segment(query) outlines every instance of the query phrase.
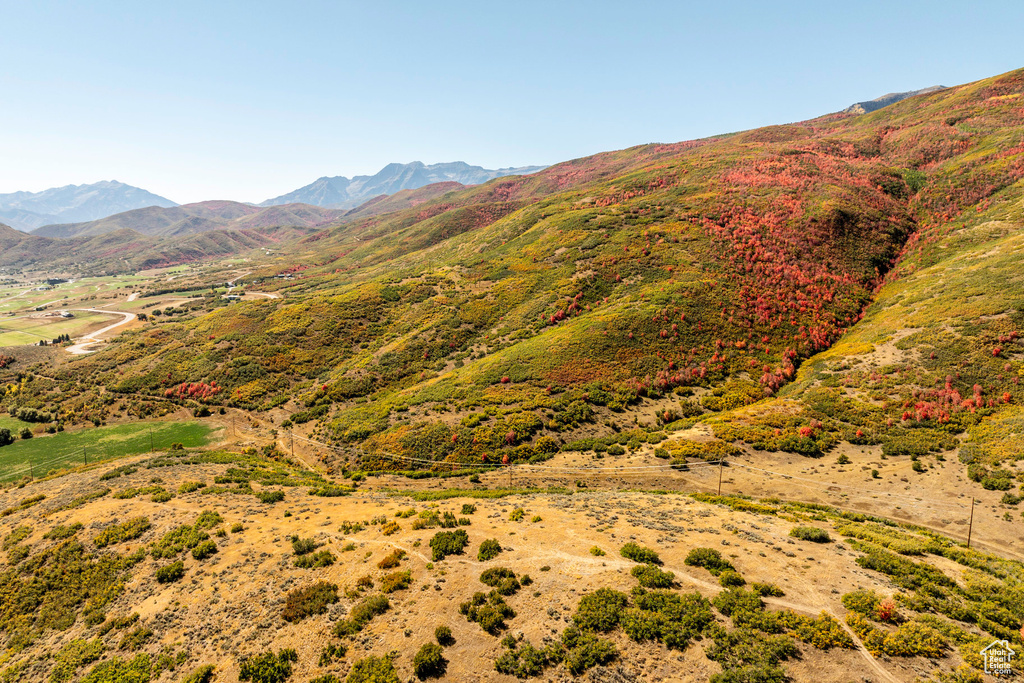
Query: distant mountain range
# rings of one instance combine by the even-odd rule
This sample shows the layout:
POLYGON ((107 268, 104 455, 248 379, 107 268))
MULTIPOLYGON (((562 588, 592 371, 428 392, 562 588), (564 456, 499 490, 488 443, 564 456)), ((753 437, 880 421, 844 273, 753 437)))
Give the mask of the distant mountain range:
POLYGON ((547 168, 543 166, 531 166, 491 170, 459 161, 427 165, 416 161, 408 164, 391 163, 373 176, 356 176, 350 179, 344 176, 322 177, 310 184, 286 194, 262 202, 260 206, 272 206, 297 202, 331 208, 353 208, 381 195, 391 195, 401 190, 409 190, 440 182, 455 182, 464 185, 477 185, 499 177, 530 174, 547 168))
POLYGON ((152 206, 124 212, 87 222, 47 225, 31 231, 33 236, 64 239, 95 236, 123 230, 130 230, 142 235, 166 238, 198 234, 216 230, 267 228, 277 226, 310 228, 331 224, 345 215, 344 211, 303 204, 290 204, 263 208, 237 202, 217 200, 169 207, 152 206))
POLYGON ((859 114, 869 113, 890 105, 912 96, 927 94, 939 91, 946 89, 946 86, 937 85, 918 90, 898 93, 889 93, 870 101, 858 102, 843 110, 842 113, 859 114))
POLYGON ((142 189, 116 181, 102 181, 93 184, 73 185, 49 189, 39 192, 17 192, 0 195, 0 221, 22 231, 29 231, 47 224, 90 221, 126 211, 146 207, 177 207, 175 202, 142 189))

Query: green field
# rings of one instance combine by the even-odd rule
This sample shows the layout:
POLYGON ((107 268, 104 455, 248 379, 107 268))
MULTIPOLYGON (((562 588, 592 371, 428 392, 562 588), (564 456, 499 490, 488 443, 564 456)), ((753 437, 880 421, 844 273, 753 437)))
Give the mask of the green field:
POLYGON ((41 340, 51 340, 62 334, 68 334, 73 337, 78 336, 95 323, 113 323, 120 319, 113 314, 108 315, 75 311, 75 318, 66 319, 58 317, 38 318, 21 317, 17 318, 0 318, 0 346, 31 345, 41 340))
POLYGON ((36 478, 72 465, 83 464, 87 454, 89 462, 104 459, 123 457, 151 451, 151 443, 156 450, 165 449, 177 441, 187 447, 197 447, 207 444, 211 430, 210 426, 197 422, 152 422, 104 427, 40 436, 27 440, 18 440, 13 444, 0 448, 0 480, 18 479, 31 472, 36 478))

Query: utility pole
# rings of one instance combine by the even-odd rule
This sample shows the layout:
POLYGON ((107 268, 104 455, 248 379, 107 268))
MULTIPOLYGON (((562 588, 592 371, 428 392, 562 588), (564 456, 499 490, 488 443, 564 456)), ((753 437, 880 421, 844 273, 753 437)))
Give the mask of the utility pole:
POLYGON ((151 451, 152 453, 155 449, 154 444, 154 439, 153 434, 152 427, 149 428, 149 432, 151 443, 151 451))
POLYGON ((294 435, 293 431, 289 430, 290 440, 290 446, 292 459, 294 460, 295 456, 294 447, 294 435))
POLYGON ((971 509, 970 514, 968 535, 967 544, 967 548, 969 549, 971 544, 971 540, 973 523, 973 519, 975 500, 972 495, 971 504, 971 509))
POLYGON ((722 489, 723 470, 724 464, 724 460, 720 458, 719 465, 720 465, 719 470, 718 494, 721 495, 722 489))

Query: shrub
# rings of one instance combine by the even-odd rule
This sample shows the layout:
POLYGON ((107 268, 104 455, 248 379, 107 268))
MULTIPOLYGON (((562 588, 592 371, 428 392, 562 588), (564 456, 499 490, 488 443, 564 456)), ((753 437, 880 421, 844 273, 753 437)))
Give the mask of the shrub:
POLYGON ((618 625, 622 613, 628 603, 628 599, 625 594, 608 588, 601 588, 582 597, 573 618, 574 624, 581 629, 605 632, 610 631, 618 625))
POLYGON ((448 647, 456 642, 449 627, 445 625, 436 627, 434 634, 438 644, 448 647))
POLYGON ((733 616, 737 613, 741 615, 762 610, 764 605, 759 595, 737 588, 721 591, 712 601, 715 607, 723 614, 727 616, 733 616))
POLYGON ((524 679, 541 675, 545 666, 551 662, 548 652, 538 649, 528 642, 518 644, 513 640, 509 643, 506 638, 502 643, 506 650, 495 662, 495 669, 500 673, 511 675, 524 679))
POLYGON ((230 529, 232 533, 238 533, 243 532, 245 528, 241 522, 237 522, 232 525, 230 529))
POLYGON ((287 596, 281 617, 286 621, 292 622, 300 620, 306 617, 326 612, 329 605, 338 602, 337 584, 320 581, 309 586, 291 591, 287 596))
POLYGON ((764 597, 780 597, 785 595, 784 590, 773 584, 755 582, 751 584, 751 590, 758 595, 764 597))
POLYGON ((443 650, 441 646, 435 643, 426 643, 418 650, 413 659, 413 668, 415 675, 421 679, 432 677, 437 677, 443 675, 445 671, 447 663, 443 655, 443 650))
POLYGON ((723 570, 719 577, 720 586, 721 585, 726 588, 743 586, 746 583, 742 576, 737 572, 731 569, 723 570))
POLYGON ((279 490, 264 490, 255 494, 259 501, 266 504, 271 504, 283 501, 285 498, 284 492, 279 490))
POLYGON ((479 592, 475 593, 470 601, 460 604, 460 611, 469 621, 478 623, 484 630, 493 635, 505 628, 504 619, 515 617, 515 613, 497 591, 493 590, 486 594, 479 592))
POLYGON ((477 509, 475 505, 466 503, 462 505, 461 512, 460 514, 465 515, 469 515, 475 513, 477 509))
POLYGON ((369 656, 355 663, 346 679, 346 683, 401 683, 389 657, 381 657, 369 656))
POLYGON ((292 676, 292 663, 299 661, 296 652, 292 649, 283 649, 277 655, 270 651, 247 658, 240 663, 238 676, 240 681, 252 681, 252 683, 282 683, 292 676))
POLYGON ((448 555, 462 554, 464 547, 469 544, 468 536, 465 530, 461 529, 454 531, 447 531, 439 532, 430 540, 429 544, 432 551, 432 560, 436 562, 445 559, 448 555))
POLYGON ((712 676, 709 680, 713 683, 739 683, 743 682, 772 683, 781 683, 788 678, 785 672, 779 665, 780 661, 799 655, 794 642, 789 637, 765 635, 746 628, 741 628, 731 631, 721 629, 714 632, 714 644, 707 650, 706 657, 721 664, 723 672, 712 676))
POLYGON ((178 494, 185 494, 193 492, 202 488, 207 487, 205 483, 197 481, 189 481, 181 484, 178 489, 178 494))
POLYGON ((841 599, 843 605, 849 610, 867 617, 873 617, 881 600, 877 594, 869 590, 857 590, 843 595, 841 599))
POLYGON ((590 550, 590 554, 594 556, 605 556, 606 552, 597 546, 593 546, 590 550))
POLYGON ((792 538, 818 543, 827 543, 831 541, 831 538, 827 531, 816 527, 804 526, 799 526, 792 529, 789 534, 792 538))
POLYGON ((318 546, 315 540, 311 538, 300 538, 294 535, 291 539, 291 544, 294 555, 299 556, 313 552, 318 546))
POLYGON ((479 578, 481 582, 495 589, 496 592, 506 596, 515 594, 520 588, 521 584, 512 570, 502 567, 496 567, 485 570, 479 578))
POLYGON ((318 664, 321 667, 329 666, 337 659, 344 657, 348 649, 346 645, 342 643, 333 643, 324 647, 321 651, 318 664))
POLYGON ((119 644, 119 648, 123 650, 136 651, 140 649, 146 642, 152 638, 153 634, 152 630, 143 626, 138 626, 123 637, 119 644))
POLYGON ((636 578, 641 586, 645 588, 669 588, 673 585, 675 576, 672 572, 663 571, 652 565, 642 565, 634 566, 631 571, 632 576, 636 578))
POLYGON ((603 665, 613 660, 619 654, 614 644, 591 633, 583 632, 576 628, 570 627, 562 633, 562 644, 566 651, 563 655, 563 662, 571 673, 578 676, 594 666, 603 665))
POLYGON ((215 666, 211 664, 205 664, 207 665, 202 665, 193 670, 181 683, 212 683, 214 676, 215 666))
POLYGON ((374 617, 384 613, 390 608, 390 603, 387 597, 383 595, 374 595, 366 598, 352 608, 348 619, 340 622, 335 626, 334 633, 340 637, 353 634, 362 630, 374 617))
POLYGON ((184 575, 184 565, 180 560, 173 563, 157 569, 155 573, 156 578, 159 583, 170 583, 180 580, 184 575))
POLYGON ((502 552, 502 548, 499 542, 495 539, 487 539, 481 543, 478 553, 478 561, 487 561, 492 559, 502 552))
POLYGON ((392 535, 400 531, 401 527, 397 522, 393 520, 389 520, 382 525, 381 530, 382 534, 388 536, 392 535))
POLYGON ((193 557, 197 560, 202 560, 216 553, 218 549, 214 541, 211 540, 207 540, 202 542, 194 548, 192 550, 193 557))
POLYGON ((381 590, 385 593, 389 593, 408 588, 411 584, 412 580, 410 571, 406 570, 407 571, 395 572, 385 575, 381 580, 381 590))
POLYGON ((689 566, 696 566, 706 568, 712 575, 719 576, 724 570, 735 570, 731 563, 724 559, 718 550, 707 548, 695 548, 689 552, 685 560, 685 564, 689 566))
POLYGON ((314 569, 326 567, 333 565, 336 560, 335 556, 328 550, 323 550, 318 552, 297 557, 293 561, 294 567, 305 569, 314 569))
POLYGON ((135 539, 140 536, 151 527, 150 522, 147 517, 138 517, 119 524, 114 524, 108 527, 95 537, 94 542, 98 548, 102 548, 117 543, 135 539))
POLYGON ((622 556, 635 562, 656 565, 660 565, 663 563, 657 553, 652 549, 644 547, 632 542, 626 544, 621 548, 620 553, 622 556))
POLYGON ((377 565, 379 569, 391 569, 399 566, 400 562, 406 555, 405 551, 400 549, 395 549, 381 560, 379 561, 377 565))
POLYGON ((55 656, 55 662, 49 678, 49 683, 65 683, 73 678, 78 669, 87 664, 97 660, 103 654, 105 647, 103 642, 99 637, 91 641, 76 639, 69 642, 55 656))
POLYGON ((625 609, 620 620, 623 629, 630 638, 636 641, 657 640, 663 642, 668 648, 685 649, 691 639, 698 637, 706 627, 714 622, 715 618, 709 601, 697 593, 690 593, 681 595, 665 591, 642 592, 635 596, 636 609, 625 609))
POLYGON ((509 519, 510 521, 517 522, 521 521, 525 516, 525 511, 521 508, 514 508, 510 514, 509 519))

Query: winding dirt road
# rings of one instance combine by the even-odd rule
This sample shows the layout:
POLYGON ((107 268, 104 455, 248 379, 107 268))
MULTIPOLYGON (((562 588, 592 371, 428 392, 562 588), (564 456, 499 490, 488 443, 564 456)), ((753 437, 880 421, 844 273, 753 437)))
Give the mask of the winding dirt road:
MULTIPOLYGON (((93 347, 103 341, 102 336, 134 321, 137 317, 136 313, 116 312, 98 308, 74 309, 80 311, 123 316, 122 320, 79 338, 75 344, 66 348, 71 355, 83 355, 97 351, 93 347)), ((131 302, 138 298, 139 292, 130 294, 127 301, 131 302)))

